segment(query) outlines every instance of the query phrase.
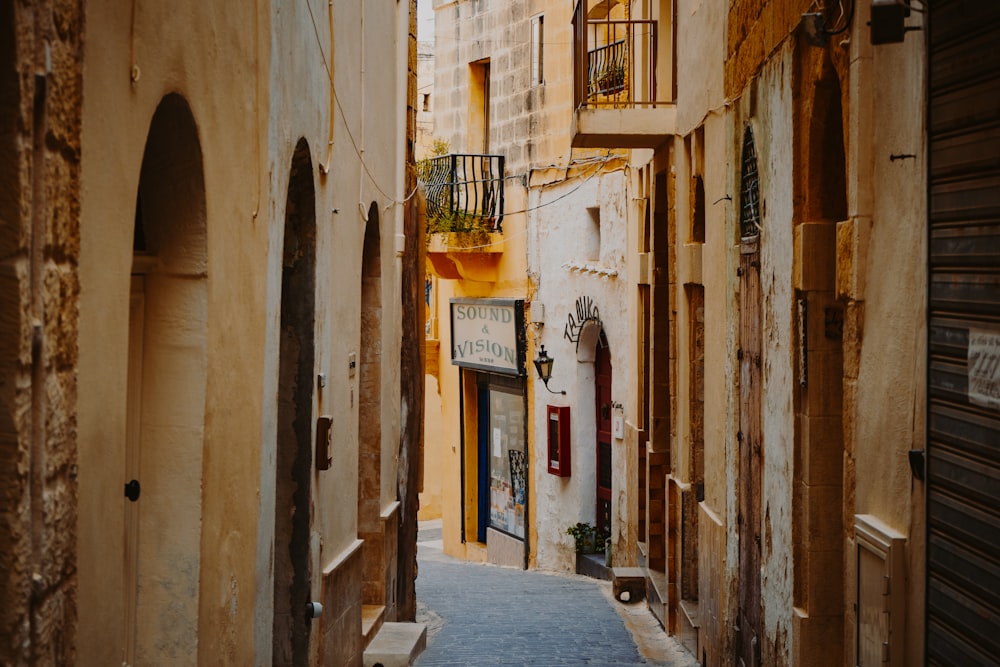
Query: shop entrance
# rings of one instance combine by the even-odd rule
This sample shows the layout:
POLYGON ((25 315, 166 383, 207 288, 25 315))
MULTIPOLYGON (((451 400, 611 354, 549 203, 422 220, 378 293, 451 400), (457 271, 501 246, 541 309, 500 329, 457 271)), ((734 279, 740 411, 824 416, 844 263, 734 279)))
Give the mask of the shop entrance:
POLYGON ((478 509, 477 540, 486 543, 488 528, 523 541, 526 536, 527 485, 527 462, 524 378, 477 373, 478 415, 478 509))

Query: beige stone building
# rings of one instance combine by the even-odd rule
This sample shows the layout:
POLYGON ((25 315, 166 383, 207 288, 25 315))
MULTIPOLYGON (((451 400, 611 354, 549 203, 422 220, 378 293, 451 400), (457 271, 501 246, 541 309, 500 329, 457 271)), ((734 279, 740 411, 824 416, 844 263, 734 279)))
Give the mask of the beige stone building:
POLYGON ((504 237, 468 247, 430 245, 440 277, 431 304, 430 373, 439 372, 441 434, 445 549, 456 556, 489 558, 493 497, 484 495, 495 424, 482 419, 477 369, 453 369, 452 298, 524 299, 525 359, 536 357, 543 343, 556 361, 550 386, 568 394, 553 397, 526 367, 513 370, 526 397, 526 565, 570 568, 571 543, 559 540, 559 523, 588 519, 600 453, 586 454, 596 431, 576 430, 588 420, 581 390, 598 367, 572 337, 607 329, 613 372, 609 404, 622 418, 621 437, 611 441, 612 564, 644 567, 649 608, 706 665, 988 664, 997 651, 998 506, 996 360, 1000 283, 997 274, 997 94, 1000 78, 994 54, 1000 14, 990 3, 723 0, 579 0, 575 2, 437 2, 436 129, 456 153, 502 154, 506 160, 504 237), (548 475, 550 406, 571 415, 572 474, 568 480, 548 475), (621 169, 622 182, 602 173, 592 194, 572 181, 595 158, 621 169), (597 209, 601 247, 595 253, 580 222, 597 209), (582 299, 579 318, 564 319, 583 289, 598 295, 597 317, 582 299), (620 264, 604 250, 615 246, 624 225, 620 264), (543 207, 564 194, 556 215, 543 207), (625 335, 610 330, 620 317, 625 335))
POLYGON ((428 515, 441 514, 445 552, 455 556, 510 565, 574 571, 576 564, 574 541, 565 531, 580 521, 589 524, 612 540, 616 560, 627 559, 628 508, 638 500, 628 478, 621 434, 613 435, 612 423, 621 423, 630 353, 626 282, 626 216, 638 214, 630 193, 624 152, 572 147, 572 14, 565 2, 435 2, 434 134, 450 151, 429 163, 423 186, 428 199, 429 337, 424 492, 428 515), (556 363, 549 384, 540 381, 532 362, 544 353, 556 363), (501 340, 510 340, 511 360, 477 352, 501 340), (502 338, 488 320, 493 310, 514 317, 502 338), (472 231, 453 232, 473 216, 479 219, 472 231), (503 206, 483 212, 495 200, 503 206))
POLYGON ((415 3, 88 2, 5 3, 0 10, 0 369, 0 595, 0 664, 361 664, 363 652, 384 622, 413 619, 414 522, 423 385, 406 379, 420 374, 422 264, 411 167, 415 117, 415 3))
POLYGON ((996 59, 960 55, 989 50, 1000 29, 1000 13, 979 3, 693 1, 630 3, 624 24, 608 23, 608 2, 577 2, 575 146, 629 147, 636 191, 649 210, 631 221, 629 264, 634 281, 636 382, 626 405, 627 439, 639 443, 639 562, 646 568, 648 604, 706 665, 988 664, 995 651, 997 588, 987 583, 1000 569, 995 550, 998 405, 993 398, 997 315, 996 189, 985 185, 995 177, 1000 151, 987 138, 998 118, 996 106, 984 101, 1000 87, 996 59), (614 29, 624 43, 624 93, 610 100, 594 77, 614 29))

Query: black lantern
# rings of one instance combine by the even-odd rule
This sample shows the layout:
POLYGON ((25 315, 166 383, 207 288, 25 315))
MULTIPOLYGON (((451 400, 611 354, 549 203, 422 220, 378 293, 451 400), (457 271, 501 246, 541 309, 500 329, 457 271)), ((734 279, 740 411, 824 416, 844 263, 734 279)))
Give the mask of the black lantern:
POLYGON ((542 381, 546 388, 551 393, 565 395, 566 391, 553 391, 548 386, 548 382, 551 377, 554 360, 546 353, 544 345, 541 345, 538 357, 533 362, 539 377, 542 381))

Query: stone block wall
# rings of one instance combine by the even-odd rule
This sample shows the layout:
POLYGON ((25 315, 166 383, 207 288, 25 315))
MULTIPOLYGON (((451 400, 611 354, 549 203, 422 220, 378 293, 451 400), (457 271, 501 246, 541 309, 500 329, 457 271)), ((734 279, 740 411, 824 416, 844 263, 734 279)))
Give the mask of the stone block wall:
POLYGON ((506 174, 522 174, 532 167, 567 160, 570 154, 569 132, 553 132, 553 128, 569 128, 572 111, 572 50, 561 46, 571 42, 571 6, 552 2, 532 3, 521 0, 493 0, 474 2, 457 2, 438 8, 435 14, 436 23, 437 99, 434 113, 436 137, 449 142, 451 152, 480 152, 479 137, 470 136, 470 64, 490 60, 489 152, 506 155, 506 174), (531 85, 531 20, 539 15, 544 19, 544 40, 549 46, 543 52, 543 85, 531 85))
POLYGON ((83 2, 64 0, 4 4, 0 11, 0 601, 0 664, 72 664, 75 658, 76 599, 76 390, 79 227, 79 171, 82 81, 83 2))
POLYGON ((810 0, 734 0, 730 3, 724 79, 725 94, 729 97, 738 97, 741 90, 755 77, 767 58, 799 24, 803 13, 809 11, 814 3, 810 0))

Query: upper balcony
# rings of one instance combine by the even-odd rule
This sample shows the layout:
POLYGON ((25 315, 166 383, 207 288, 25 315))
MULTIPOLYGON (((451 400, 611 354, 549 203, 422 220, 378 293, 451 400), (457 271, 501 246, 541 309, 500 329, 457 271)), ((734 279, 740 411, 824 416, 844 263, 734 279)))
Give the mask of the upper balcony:
POLYGON ((659 40, 660 21, 649 19, 633 19, 626 16, 626 3, 617 3, 606 0, 577 0, 573 18, 574 34, 574 112, 572 130, 572 146, 591 148, 655 148, 676 132, 676 119, 673 99, 670 49, 662 49, 673 40, 659 40), (668 81, 670 85, 658 87, 658 79, 668 81))
POLYGON ((430 158, 418 164, 418 178, 426 198, 427 258, 433 272, 441 278, 495 282, 503 245, 501 233, 504 210, 504 157, 499 155, 459 154, 452 153, 430 158))

